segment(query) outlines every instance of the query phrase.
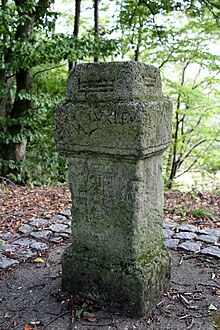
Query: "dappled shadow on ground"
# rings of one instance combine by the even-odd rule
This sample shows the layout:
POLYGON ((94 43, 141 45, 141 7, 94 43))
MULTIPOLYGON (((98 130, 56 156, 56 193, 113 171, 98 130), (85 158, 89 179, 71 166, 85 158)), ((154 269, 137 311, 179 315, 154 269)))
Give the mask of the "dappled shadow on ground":
POLYGON ((10 271, 1 274, 0 287, 1 296, 0 301, 0 329, 35 330, 81 329, 118 329, 122 330, 141 329, 175 330, 182 329, 214 329, 213 320, 217 320, 219 316, 220 274, 220 266, 217 260, 210 258, 199 257, 195 255, 185 255, 172 251, 172 276, 169 291, 162 296, 160 301, 150 314, 143 315, 140 319, 131 319, 111 312, 103 306, 96 305, 94 302, 66 295, 61 290, 61 272, 60 257, 65 246, 60 246, 52 251, 44 263, 26 263, 10 271))
POLYGON ((55 186, 40 186, 42 187, 34 186, 22 186, 11 184, 6 184, 2 183, 0 186, 0 232, 4 232, 9 231, 16 232, 21 225, 29 222, 33 219, 38 218, 50 219, 52 215, 59 213, 62 209, 71 209, 71 201, 69 189, 55 186))
MULTIPOLYGON (((67 243, 50 244, 51 252, 40 253, 36 259, 32 259, 6 271, 1 271, 0 284, 0 329, 32 330, 81 329, 121 329, 125 330, 138 329, 142 330, 149 329, 162 330, 195 329, 201 329, 205 330, 214 329, 213 320, 217 323, 219 319, 220 279, 219 261, 211 257, 207 257, 196 254, 184 254, 180 252, 172 251, 172 278, 170 288, 161 299, 157 306, 153 310, 152 314, 143 315, 140 319, 131 319, 112 313, 103 306, 98 306, 93 302, 64 294, 61 290, 61 269, 60 260, 61 254, 67 243)), ((41 218, 49 221, 53 215, 71 207, 70 194, 68 188, 50 187, 32 187, 0 184, 0 234, 11 232, 17 233, 22 224, 28 224, 32 219, 41 218)), ((175 192, 166 192, 165 197, 165 219, 179 224, 184 223, 189 223, 202 227, 219 228, 220 204, 219 196, 208 194, 182 194, 175 192)))
POLYGON ((202 228, 205 227, 220 229, 220 195, 213 194, 209 193, 203 193, 197 192, 196 194, 188 193, 183 193, 171 191, 165 192, 164 213, 165 219, 177 223, 184 223, 193 224, 198 226, 202 228))
MULTIPOLYGON (((39 218, 49 219, 53 215, 58 213, 62 210, 71 208, 71 201, 70 192, 67 187, 63 188, 55 186, 49 186, 35 187, 1 183, 0 188, 0 232, 11 231, 17 232, 17 230, 22 224, 30 222, 32 219, 39 218)), ((188 193, 171 192, 165 192, 165 198, 164 213, 166 220, 175 222, 176 223, 190 223, 202 227, 220 228, 220 196, 218 195, 207 193, 198 193, 194 194, 188 193)))

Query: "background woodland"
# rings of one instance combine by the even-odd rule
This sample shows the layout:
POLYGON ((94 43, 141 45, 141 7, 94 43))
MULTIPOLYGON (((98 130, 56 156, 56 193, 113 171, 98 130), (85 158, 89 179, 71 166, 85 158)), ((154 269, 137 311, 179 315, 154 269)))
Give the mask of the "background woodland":
MULTIPOLYGON (((188 0, 184 1, 168 0, 149 1, 139 0, 112 1, 96 0, 57 1, 45 0, 2 0, 0 14, 0 177, 17 183, 34 185, 65 184, 67 177, 66 159, 60 155, 56 149, 54 139, 54 107, 65 98, 65 86, 70 71, 77 63, 90 62, 133 60, 155 65, 161 72, 164 96, 170 98, 173 103, 173 141, 164 158, 164 181, 167 189, 175 187, 177 180, 188 173, 199 173, 206 183, 207 178, 213 189, 219 189, 218 177, 220 169, 220 96, 219 92, 220 76, 220 62, 219 29, 220 5, 218 0, 188 0)), ((197 189, 195 179, 192 189, 197 189)))

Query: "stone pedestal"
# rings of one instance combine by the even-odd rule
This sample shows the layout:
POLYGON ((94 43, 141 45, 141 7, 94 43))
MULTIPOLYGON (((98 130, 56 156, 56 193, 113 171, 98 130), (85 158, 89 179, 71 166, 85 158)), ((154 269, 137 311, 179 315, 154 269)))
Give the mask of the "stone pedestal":
POLYGON ((163 231, 163 184, 161 176, 162 164, 162 154, 171 141, 171 103, 162 98, 160 73, 155 67, 135 62, 122 62, 120 63, 95 63, 78 65, 70 75, 67 87, 67 102, 57 107, 56 114, 56 141, 58 149, 69 157, 69 178, 72 197, 72 221, 73 243, 64 253, 62 257, 63 272, 62 277, 63 288, 69 292, 86 297, 107 305, 128 315, 137 316, 153 307, 158 302, 163 292, 168 287, 170 275, 170 258, 164 244, 163 231))

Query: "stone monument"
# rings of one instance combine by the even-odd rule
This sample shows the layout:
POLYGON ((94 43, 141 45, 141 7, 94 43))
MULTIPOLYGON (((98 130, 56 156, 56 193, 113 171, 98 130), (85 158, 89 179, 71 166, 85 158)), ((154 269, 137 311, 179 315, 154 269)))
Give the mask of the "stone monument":
POLYGON ((144 311, 148 311, 158 302, 162 294, 168 287, 170 275, 170 258, 165 246, 163 235, 163 184, 161 175, 162 165, 162 154, 171 142, 171 102, 162 98, 161 81, 159 70, 152 66, 136 62, 116 62, 114 63, 93 63, 77 65, 70 75, 67 85, 67 101, 56 108, 56 143, 59 151, 68 156, 69 168, 69 180, 72 197, 72 225, 73 241, 71 246, 67 248, 62 257, 62 286, 68 292, 92 299, 131 316, 140 316, 144 311))

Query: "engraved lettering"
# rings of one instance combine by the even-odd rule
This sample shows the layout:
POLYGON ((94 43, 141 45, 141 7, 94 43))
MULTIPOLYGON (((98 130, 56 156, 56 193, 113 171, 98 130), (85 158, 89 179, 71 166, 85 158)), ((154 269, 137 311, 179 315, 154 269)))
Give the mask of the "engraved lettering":
POLYGON ((156 85, 156 78, 154 77, 148 77, 144 79, 145 86, 148 88, 151 87, 155 87, 156 85))
POLYGON ((112 80, 101 80, 103 81, 97 80, 89 80, 83 81, 83 78, 79 78, 81 79, 78 79, 78 91, 81 92, 113 92, 114 88, 114 81, 112 80))
POLYGON ((86 113, 77 112, 72 115, 72 119, 71 119, 73 127, 76 130, 77 134, 81 134, 90 135, 93 133, 103 125, 128 125, 132 123, 137 120, 136 115, 135 113, 130 113, 127 111, 120 112, 115 110, 113 112, 112 110, 106 111, 98 109, 92 109, 90 112, 86 113))

